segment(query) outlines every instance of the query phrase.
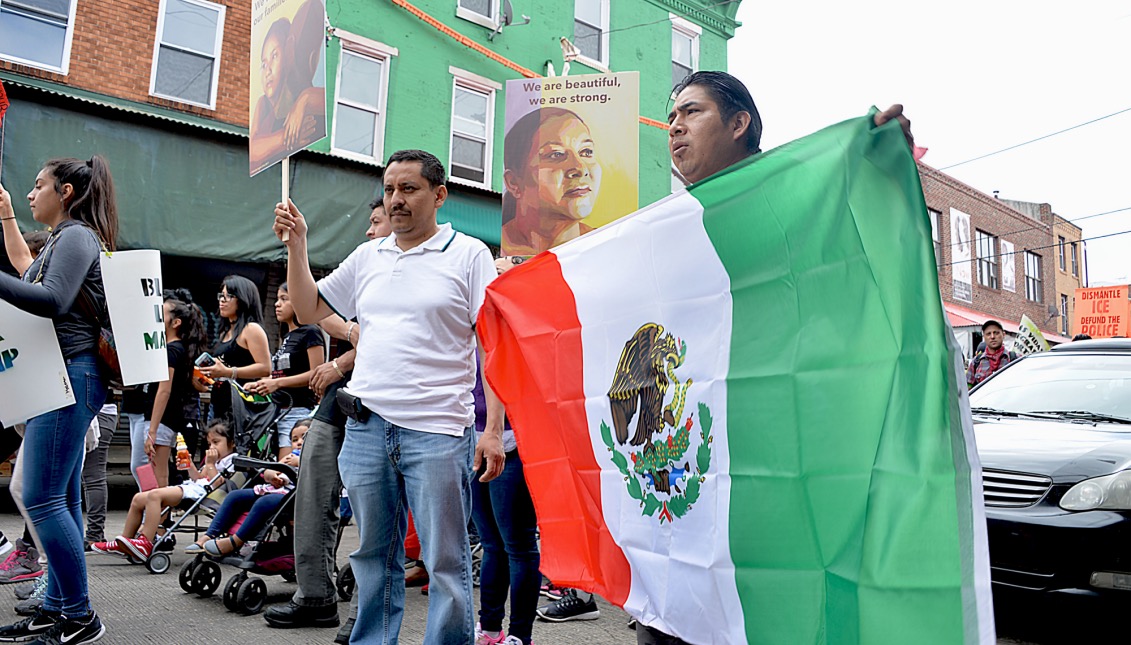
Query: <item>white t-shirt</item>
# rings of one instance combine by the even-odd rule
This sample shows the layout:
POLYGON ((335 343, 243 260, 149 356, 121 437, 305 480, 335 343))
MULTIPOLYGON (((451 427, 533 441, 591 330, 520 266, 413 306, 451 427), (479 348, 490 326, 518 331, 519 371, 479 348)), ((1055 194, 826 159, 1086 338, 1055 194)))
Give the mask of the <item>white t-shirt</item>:
POLYGON ((336 270, 317 283, 321 297, 345 319, 356 318, 362 331, 353 374, 347 389, 374 412, 391 423, 411 430, 459 436, 474 422, 475 346, 474 326, 488 285, 497 275, 490 252, 482 242, 458 232, 445 223, 433 237, 409 251, 400 251, 393 236, 366 242, 349 255, 336 270))

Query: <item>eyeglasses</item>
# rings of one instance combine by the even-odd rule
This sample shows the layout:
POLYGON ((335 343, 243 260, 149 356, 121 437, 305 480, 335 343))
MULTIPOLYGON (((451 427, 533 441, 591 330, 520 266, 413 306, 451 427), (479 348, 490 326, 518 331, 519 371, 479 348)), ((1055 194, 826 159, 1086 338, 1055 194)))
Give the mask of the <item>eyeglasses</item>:
POLYGON ((235 297, 231 295, 222 292, 217 294, 217 299, 219 302, 223 302, 235 299, 235 297))

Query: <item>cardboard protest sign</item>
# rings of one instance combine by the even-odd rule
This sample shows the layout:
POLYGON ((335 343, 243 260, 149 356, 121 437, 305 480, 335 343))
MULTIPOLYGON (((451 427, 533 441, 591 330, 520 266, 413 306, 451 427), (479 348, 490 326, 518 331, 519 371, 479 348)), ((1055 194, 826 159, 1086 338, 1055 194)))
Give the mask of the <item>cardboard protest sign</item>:
POLYGON ((1118 336, 1131 336, 1131 303, 1128 299, 1128 285, 1119 286, 1084 288, 1075 289, 1075 300, 1073 334, 1086 334, 1094 338, 1108 338, 1118 336))
POLYGON ((326 51, 325 8, 322 0, 253 0, 252 5, 250 92, 249 171, 252 176, 327 136, 325 60, 326 51))
POLYGON ((29 314, 0 299, 0 423, 6 426, 22 423, 35 416, 74 404, 75 400, 54 328, 51 320, 29 314))
POLYGON ((504 150, 504 187, 501 250, 506 256, 534 255, 629 214, 638 208, 639 176, 639 72, 616 73, 512 80, 507 83, 504 150))
POLYGON ((160 253, 154 250, 134 250, 101 255, 101 269, 111 323, 120 362, 124 386, 168 380, 168 370, 163 307, 160 253))
POLYGON ((1050 346, 1040 330, 1032 320, 1025 314, 1020 322, 1018 335, 1013 344, 1013 350, 1019 354, 1024 355, 1050 350, 1050 346))

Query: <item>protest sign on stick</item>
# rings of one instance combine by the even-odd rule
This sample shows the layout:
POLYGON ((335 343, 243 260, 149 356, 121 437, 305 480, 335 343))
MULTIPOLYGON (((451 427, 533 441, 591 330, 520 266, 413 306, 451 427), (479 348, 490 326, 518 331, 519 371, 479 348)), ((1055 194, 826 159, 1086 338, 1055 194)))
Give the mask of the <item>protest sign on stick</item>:
POLYGON ((321 0, 255 0, 252 4, 250 91, 249 168, 251 177, 281 161, 282 180, 281 201, 285 204, 289 201, 290 156, 325 137, 327 132, 325 59, 326 53, 325 6, 321 0))
POLYGON ((1024 355, 1047 351, 1051 348, 1043 334, 1037 326, 1027 315, 1023 315, 1019 325, 1019 332, 1012 349, 1019 354, 1024 355))
POLYGON ((507 82, 506 131, 504 142, 504 188, 501 249, 506 256, 534 255, 629 214, 638 208, 639 166, 639 72, 616 73, 512 80, 507 82))
POLYGON ((6 426, 22 423, 35 416, 71 405, 75 400, 52 321, 27 313, 0 299, 0 423, 6 426))
POLYGON ((101 269, 110 317, 121 368, 124 386, 168 380, 168 369, 163 311, 162 278, 159 250, 133 250, 101 255, 101 269))

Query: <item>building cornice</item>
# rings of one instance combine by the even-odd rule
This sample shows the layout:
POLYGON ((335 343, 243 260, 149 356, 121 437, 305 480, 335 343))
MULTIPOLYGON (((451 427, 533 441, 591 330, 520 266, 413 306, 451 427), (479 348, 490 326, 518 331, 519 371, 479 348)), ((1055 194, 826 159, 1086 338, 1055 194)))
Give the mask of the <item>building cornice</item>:
POLYGON ((733 38, 736 28, 741 24, 727 15, 712 8, 707 8, 692 0, 648 0, 653 4, 702 26, 727 39, 733 38))

